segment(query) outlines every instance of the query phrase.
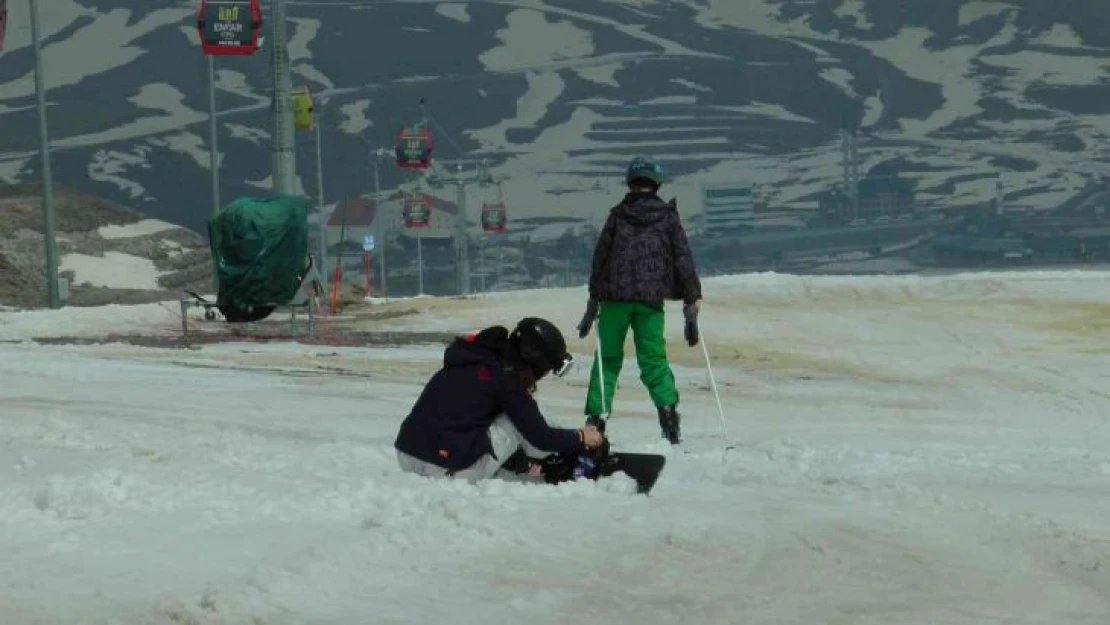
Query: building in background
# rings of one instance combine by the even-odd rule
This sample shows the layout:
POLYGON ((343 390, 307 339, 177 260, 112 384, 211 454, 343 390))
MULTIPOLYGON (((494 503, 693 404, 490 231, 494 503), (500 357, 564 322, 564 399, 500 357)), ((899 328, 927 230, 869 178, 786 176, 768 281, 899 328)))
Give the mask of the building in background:
POLYGON ((755 224, 755 196, 753 187, 726 183, 703 183, 698 186, 702 209, 702 217, 700 225, 707 234, 732 233, 753 229, 755 224))
POLYGON ((854 207, 851 195, 847 192, 842 184, 821 193, 818 198, 818 217, 822 222, 849 224, 880 223, 890 221, 913 219, 916 211, 915 193, 909 181, 896 175, 889 176, 870 176, 861 180, 858 187, 859 205, 854 207))
POLYGON ((740 185, 733 183, 700 183, 698 187, 701 204, 701 214, 695 221, 696 232, 713 236, 742 234, 754 231, 768 231, 797 230, 805 227, 805 222, 797 211, 785 210, 777 210, 770 207, 755 185, 740 185))
POLYGON ((428 226, 420 228, 406 228, 402 217, 405 193, 399 191, 385 197, 381 204, 366 196, 357 196, 340 203, 328 218, 326 232, 330 256, 341 243, 359 252, 364 237, 371 233, 379 241, 397 237, 415 237, 419 234, 424 239, 451 239, 454 235, 454 221, 457 210, 455 203, 424 193, 417 193, 427 204, 431 212, 428 226))

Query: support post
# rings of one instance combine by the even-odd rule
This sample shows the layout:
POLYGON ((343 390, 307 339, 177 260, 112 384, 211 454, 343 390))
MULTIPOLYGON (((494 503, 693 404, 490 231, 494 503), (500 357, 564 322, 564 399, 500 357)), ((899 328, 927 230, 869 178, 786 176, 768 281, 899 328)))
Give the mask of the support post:
POLYGON ((385 222, 386 218, 381 195, 378 159, 382 151, 371 152, 374 175, 374 193, 375 221, 377 233, 377 239, 380 243, 379 261, 380 271, 380 286, 383 296, 388 296, 386 258, 386 251, 387 243, 386 239, 388 226, 385 222))
POLYGON ((424 263, 422 253, 422 233, 418 231, 417 236, 417 253, 418 275, 418 295, 424 295, 424 263))
POLYGON ((40 22, 37 0, 29 0, 30 18, 35 76, 35 87, 39 120, 40 150, 42 165, 42 209, 44 226, 46 273, 49 307, 56 310, 61 307, 58 277, 58 264, 56 246, 54 204, 49 136, 46 112, 45 90, 42 64, 40 22))
POLYGON ((372 254, 369 250, 364 253, 364 261, 365 265, 364 269, 365 283, 365 293, 366 297, 370 297, 372 293, 372 254))
POLYGON ((273 114, 273 138, 272 142, 273 162, 272 193, 277 194, 293 194, 296 174, 294 148, 294 126, 291 102, 292 98, 292 87, 289 66, 286 32, 285 0, 271 0, 271 69, 273 81, 273 93, 271 105, 273 114))
POLYGON ((456 256, 459 294, 464 296, 470 294, 470 276, 468 235, 467 230, 467 214, 465 182, 462 178, 462 165, 458 164, 459 178, 456 182, 457 194, 456 237, 456 256))
POLYGON ((211 171, 212 199, 213 203, 212 214, 214 215, 220 210, 218 132, 214 61, 213 55, 206 55, 208 76, 209 97, 210 137, 209 141, 210 145, 209 158, 211 171))
MULTIPOLYGON (((318 230, 320 261, 320 268, 326 267, 326 228, 324 212, 324 183, 321 134, 322 134, 318 110, 313 122, 315 129, 317 188, 318 218, 318 230)), ((320 274, 323 290, 327 293, 327 280, 326 271, 321 270, 320 274)))
MULTIPOLYGON (((209 141, 210 145, 209 158, 211 173, 212 195, 212 214, 213 216, 220 210, 219 173, 220 164, 219 160, 217 110, 215 80, 214 59, 213 55, 206 55, 207 65, 209 95, 210 137, 209 141)), ((219 275, 213 266, 213 284, 214 294, 219 292, 219 275)))
POLYGON ((454 233, 455 254, 458 290, 461 295, 468 295, 471 290, 471 283, 469 249, 467 226, 466 184, 475 183, 483 186, 492 183, 483 161, 461 161, 449 161, 439 163, 449 172, 444 174, 433 174, 429 179, 432 185, 437 187, 448 184, 455 184, 457 192, 457 210, 454 233), (464 164, 472 164, 476 167, 472 174, 463 174, 464 164))

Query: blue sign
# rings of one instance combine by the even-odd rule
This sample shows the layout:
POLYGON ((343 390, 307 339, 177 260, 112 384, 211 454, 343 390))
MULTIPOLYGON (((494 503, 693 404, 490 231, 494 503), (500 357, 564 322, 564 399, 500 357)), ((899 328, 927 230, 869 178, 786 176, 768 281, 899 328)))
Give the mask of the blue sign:
POLYGON ((373 250, 375 245, 375 240, 373 235, 368 234, 364 236, 363 245, 364 251, 369 252, 373 250))

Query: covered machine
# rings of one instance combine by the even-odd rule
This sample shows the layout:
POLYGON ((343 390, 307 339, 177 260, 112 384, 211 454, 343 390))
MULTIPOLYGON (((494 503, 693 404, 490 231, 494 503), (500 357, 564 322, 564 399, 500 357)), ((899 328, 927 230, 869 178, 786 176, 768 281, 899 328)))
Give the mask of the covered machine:
POLYGON ((196 301, 194 305, 205 306, 207 319, 214 319, 212 308, 218 309, 228 323, 242 323, 266 319, 278 306, 306 306, 311 316, 312 299, 319 296, 319 281, 308 251, 307 218, 309 207, 306 199, 297 196, 278 195, 264 198, 241 197, 222 208, 209 219, 208 230, 213 264, 218 283, 217 301, 213 303, 193 293, 189 293, 196 301), (302 293, 307 278, 311 290, 302 293))

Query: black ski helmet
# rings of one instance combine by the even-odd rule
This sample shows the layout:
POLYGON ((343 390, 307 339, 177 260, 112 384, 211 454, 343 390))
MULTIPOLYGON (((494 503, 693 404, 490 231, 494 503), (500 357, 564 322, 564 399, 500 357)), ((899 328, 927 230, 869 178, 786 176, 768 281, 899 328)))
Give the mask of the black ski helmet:
POLYGON ((544 319, 536 317, 527 317, 520 320, 510 336, 510 341, 520 356, 522 361, 530 367, 539 378, 550 372, 561 377, 568 372, 574 359, 567 351, 564 337, 555 325, 544 319))

